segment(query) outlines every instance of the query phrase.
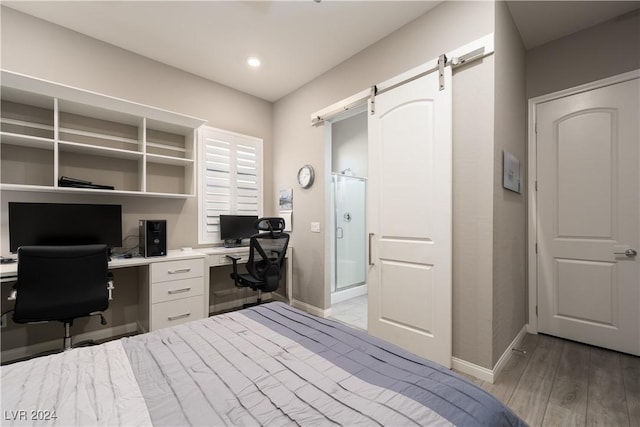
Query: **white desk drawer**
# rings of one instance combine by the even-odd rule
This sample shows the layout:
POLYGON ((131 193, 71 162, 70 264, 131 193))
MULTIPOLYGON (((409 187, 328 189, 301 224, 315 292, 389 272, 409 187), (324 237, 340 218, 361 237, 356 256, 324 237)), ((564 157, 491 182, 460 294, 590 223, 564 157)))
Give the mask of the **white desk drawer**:
POLYGON ((193 297, 153 304, 151 307, 151 330, 155 330, 188 322, 194 320, 200 319, 204 317, 203 310, 204 305, 202 296, 195 296, 193 297))
POLYGON ((204 259, 187 259, 185 260, 170 261, 162 262, 158 262, 151 264, 151 282, 154 283, 184 279, 194 277, 202 277, 204 274, 204 259))
POLYGON ((192 278, 155 283, 151 284, 151 302, 156 303, 191 297, 203 294, 204 286, 204 277, 196 277, 192 278))

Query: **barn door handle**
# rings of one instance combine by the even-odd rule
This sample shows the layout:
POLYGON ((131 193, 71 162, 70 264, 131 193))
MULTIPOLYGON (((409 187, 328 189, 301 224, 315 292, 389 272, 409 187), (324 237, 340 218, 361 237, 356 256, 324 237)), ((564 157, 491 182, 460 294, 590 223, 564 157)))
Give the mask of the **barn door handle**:
POLYGON ((614 252, 615 255, 624 255, 628 257, 633 257, 637 256, 638 253, 637 250, 633 249, 634 248, 630 248, 628 249, 627 249, 623 252, 614 252))
POLYGON ((368 252, 368 262, 369 266, 373 266, 374 264, 372 261, 372 238, 374 235, 374 233, 369 233, 368 246, 369 251, 368 252))

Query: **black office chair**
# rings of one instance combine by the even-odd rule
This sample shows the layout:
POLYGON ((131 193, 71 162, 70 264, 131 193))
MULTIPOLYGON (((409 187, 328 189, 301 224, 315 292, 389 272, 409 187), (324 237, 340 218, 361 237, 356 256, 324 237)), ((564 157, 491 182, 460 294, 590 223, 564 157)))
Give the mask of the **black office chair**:
POLYGON ((231 276, 237 287, 247 287, 258 292, 256 304, 261 304, 261 292, 272 292, 278 289, 282 275, 284 262, 290 235, 284 232, 285 222, 283 218, 264 217, 257 220, 254 225, 259 232, 250 238, 250 248, 248 261, 246 265, 247 274, 239 274, 237 263, 241 258, 236 256, 226 255, 233 261, 233 272, 231 276))
POLYGON ((101 324, 107 324, 101 312, 108 308, 113 285, 108 268, 108 256, 107 245, 53 246, 23 246, 18 249, 18 278, 15 287, 15 305, 13 319, 16 323, 29 323, 49 321, 63 321, 65 332, 63 343, 64 351, 71 348, 70 328, 75 318, 96 315, 101 316, 101 324))

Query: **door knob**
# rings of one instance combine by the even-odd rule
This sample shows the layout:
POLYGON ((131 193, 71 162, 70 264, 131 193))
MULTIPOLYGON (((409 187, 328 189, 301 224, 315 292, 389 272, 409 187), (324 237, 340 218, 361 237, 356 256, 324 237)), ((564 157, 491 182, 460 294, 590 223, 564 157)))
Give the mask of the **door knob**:
POLYGON ((614 252, 615 255, 624 255, 628 257, 633 257, 637 256, 638 253, 636 249, 630 248, 628 249, 627 249, 623 252, 614 252))

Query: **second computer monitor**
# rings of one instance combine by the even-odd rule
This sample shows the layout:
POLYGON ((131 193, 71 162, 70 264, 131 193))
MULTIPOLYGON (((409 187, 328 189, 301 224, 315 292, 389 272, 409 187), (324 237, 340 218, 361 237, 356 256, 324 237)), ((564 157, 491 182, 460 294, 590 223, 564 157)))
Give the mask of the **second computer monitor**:
POLYGON ((247 239, 258 232, 254 225, 259 216, 245 215, 220 215, 220 236, 226 247, 233 247, 242 245, 242 239, 247 239))

